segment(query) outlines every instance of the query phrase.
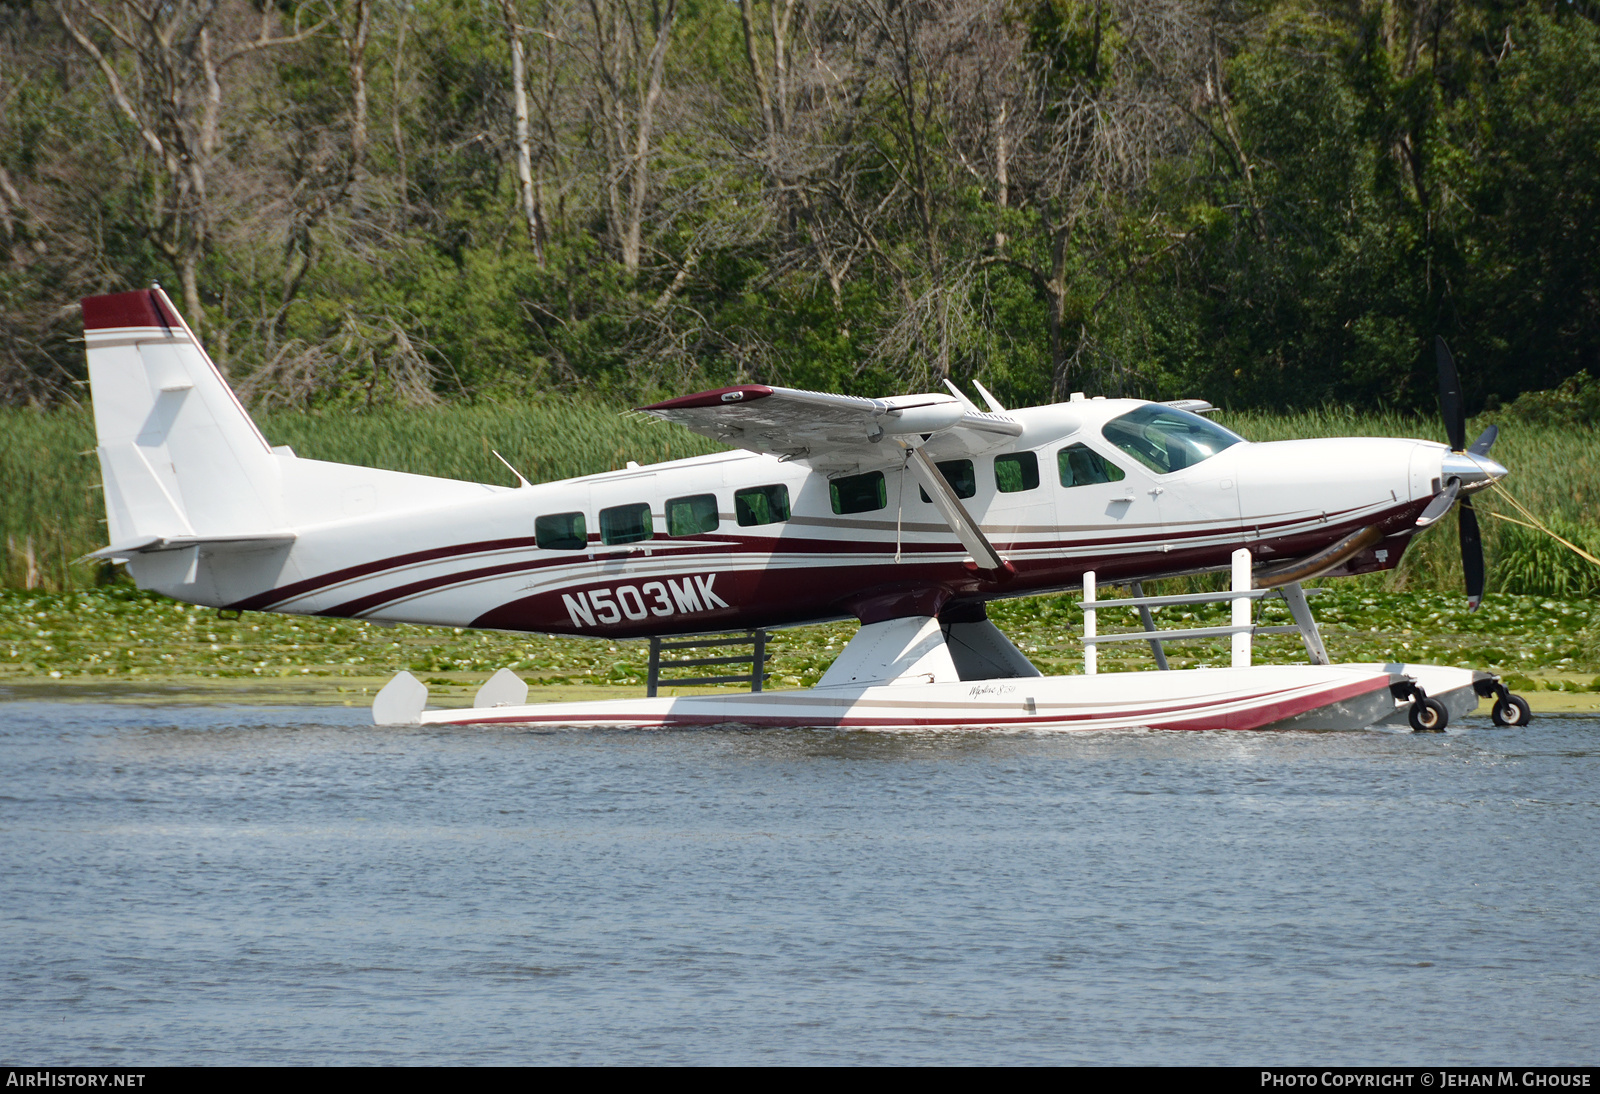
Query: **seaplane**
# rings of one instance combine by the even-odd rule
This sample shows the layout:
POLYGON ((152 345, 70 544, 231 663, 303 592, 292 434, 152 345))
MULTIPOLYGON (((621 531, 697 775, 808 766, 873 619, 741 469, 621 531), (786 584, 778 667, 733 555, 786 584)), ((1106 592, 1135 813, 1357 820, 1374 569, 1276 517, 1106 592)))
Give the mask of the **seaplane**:
POLYGON ((88 557, 121 562, 140 587, 227 612, 260 611, 651 642, 649 697, 572 703, 528 703, 528 685, 503 668, 480 689, 472 709, 428 710, 426 685, 401 671, 375 697, 375 722, 657 727, 729 725, 913 729, 1350 729, 1384 725, 1437 731, 1490 698, 1496 724, 1526 724, 1529 707, 1490 673, 1446 666, 1331 663, 1301 583, 1394 568, 1413 537, 1457 507, 1468 594, 1475 605, 1484 592, 1484 561, 1470 497, 1508 472, 1490 457, 1494 427, 1469 446, 1456 370, 1442 341, 1437 348, 1448 441, 1358 438, 1252 443, 1205 417, 1209 403, 1074 396, 1064 403, 1008 410, 976 382, 980 406, 959 389, 872 399, 748 383, 661 401, 640 411, 725 443, 726 452, 559 481, 510 486, 430 477, 308 459, 265 438, 165 293, 158 287, 83 299, 81 308, 110 544, 88 557), (1046 677, 987 616, 994 600, 1082 589, 1084 672, 1046 677), (855 618, 861 626, 812 688, 765 689, 765 636, 772 629, 855 618), (749 675, 700 677, 700 682, 750 681, 750 691, 656 695, 660 652, 753 642, 751 655, 668 660, 669 665, 750 665, 749 675), (1204 601, 1232 603, 1228 627, 1154 629, 1151 608, 1204 601), (1168 671, 1166 642, 1228 637, 1229 665, 1168 671), (1305 665, 1252 664, 1253 635, 1298 630, 1308 651, 1305 665), (1150 671, 1098 673, 1097 647, 1112 641, 1147 641, 1158 666, 1150 671), (1144 581, 1227 572, 1231 588, 1215 593, 1143 596, 1144 581), (1145 630, 1098 634, 1099 612, 1136 608, 1145 630), (1259 627, 1253 611, 1267 597, 1285 600, 1295 624, 1259 627))

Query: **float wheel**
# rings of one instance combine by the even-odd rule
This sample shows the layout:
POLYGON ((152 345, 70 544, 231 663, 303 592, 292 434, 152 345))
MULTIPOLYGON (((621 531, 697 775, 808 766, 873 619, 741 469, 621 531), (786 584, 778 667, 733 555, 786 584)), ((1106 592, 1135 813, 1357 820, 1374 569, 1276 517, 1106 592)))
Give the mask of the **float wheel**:
POLYGON ((1520 696, 1507 692, 1496 701, 1491 711, 1492 720, 1496 726, 1507 727, 1519 727, 1528 725, 1531 720, 1531 710, 1527 701, 1520 696))
POLYGON ((1415 732, 1444 732, 1448 724, 1449 718, 1447 709, 1438 700, 1430 698, 1422 698, 1412 704, 1408 714, 1408 719, 1415 732))

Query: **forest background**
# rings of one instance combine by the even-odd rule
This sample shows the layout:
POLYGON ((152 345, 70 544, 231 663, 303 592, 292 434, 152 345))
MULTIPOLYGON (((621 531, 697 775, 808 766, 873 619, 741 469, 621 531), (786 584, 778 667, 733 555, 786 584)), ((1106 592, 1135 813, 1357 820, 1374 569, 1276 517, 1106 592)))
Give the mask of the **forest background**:
MULTIPOLYGON (((411 0, 0 0, 0 397, 10 441, 6 490, 20 496, 32 451, 84 433, 79 297, 163 282, 247 402, 296 433, 286 414, 424 417, 495 408, 560 416, 576 402, 612 407, 719 383, 757 381, 876 395, 979 379, 1011 406, 1088 393, 1205 398, 1236 410, 1350 409, 1435 417, 1434 334, 1455 348, 1471 410, 1493 410, 1519 397, 1524 419, 1549 419, 1586 456, 1600 398, 1600 138, 1600 7, 1586 0, 941 0, 411 0)), ((39 505, 6 507, 13 546, 62 513, 38 463, 39 505)), ((13 549, 6 583, 27 584, 36 564, 13 549)), ((1555 501, 1581 525, 1591 506, 1571 508, 1552 468, 1555 501)), ((92 485, 92 457, 64 474, 92 485)))

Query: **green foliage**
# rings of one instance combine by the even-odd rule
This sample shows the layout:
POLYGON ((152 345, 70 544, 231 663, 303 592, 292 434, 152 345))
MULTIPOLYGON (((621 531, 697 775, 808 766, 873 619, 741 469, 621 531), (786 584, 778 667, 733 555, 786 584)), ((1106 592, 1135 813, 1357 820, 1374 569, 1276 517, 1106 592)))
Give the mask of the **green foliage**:
POLYGON ((1027 36, 1031 53, 1043 61, 1049 84, 1058 90, 1075 84, 1101 89, 1109 87, 1114 75, 1116 54, 1121 44, 1122 35, 1110 5, 1099 0, 1041 0, 1027 11, 1027 36))
POLYGON ((630 460, 646 464, 722 451, 722 445, 676 426, 648 418, 629 416, 595 404, 551 398, 516 406, 492 404, 414 409, 383 409, 368 413, 274 414, 261 420, 263 432, 276 444, 287 443, 305 457, 471 481, 504 481, 508 474, 492 453, 496 450, 531 481, 543 482, 623 468, 630 460))
POLYGON ((1600 382, 1591 377, 1586 370, 1581 370, 1575 375, 1568 378, 1552 390, 1525 392, 1504 408, 1503 417, 1516 421, 1537 425, 1564 425, 1594 427, 1600 424, 1600 382))
POLYGON ((1232 55, 1225 69, 1240 142, 1234 145, 1223 106, 1208 114, 1209 135, 1190 171, 1158 174, 1162 205, 1183 207, 1193 234, 1184 262, 1170 270, 1182 304, 1160 318, 1171 377, 1215 400, 1246 406, 1307 407, 1325 400, 1430 410, 1435 386, 1431 340, 1444 333, 1455 348, 1470 401, 1551 385, 1600 359, 1600 275, 1590 257, 1600 237, 1596 148, 1600 130, 1600 30, 1573 11, 1548 12, 1533 4, 1468 5, 1414 26, 1398 4, 1330 10, 1274 3, 1259 35, 1232 55), (1408 48, 1415 34, 1429 37, 1429 48, 1408 48))
MULTIPOLYGON (((1504 588, 1514 588, 1532 594, 1570 599, 1593 596, 1600 591, 1600 566, 1584 558, 1543 532, 1511 524, 1500 534, 1496 562, 1496 580, 1504 588)), ((1595 557, 1600 557, 1600 529, 1569 521, 1546 521, 1555 533, 1595 557)))
POLYGON ((95 571, 72 561, 104 544, 103 503, 99 495, 93 424, 88 415, 76 410, 42 411, 0 408, 0 481, 5 483, 5 504, 0 506, 0 526, 7 550, 0 580, 6 587, 70 588, 94 583, 95 571))
MULTIPOLYGON (((507 32, 498 4, 424 0, 375 8, 365 63, 365 151, 356 157, 356 78, 335 23, 225 69, 218 149, 206 157, 200 284, 207 344, 255 405, 308 409, 527 396, 555 389, 621 401, 748 378, 875 395, 977 377, 1014 405, 1046 401, 1057 378, 1093 393, 1204 397, 1237 408, 1433 408, 1432 336, 1449 337, 1474 408, 1600 371, 1600 27, 1583 7, 1525 0, 1343 6, 1272 0, 1207 10, 1203 35, 1173 14, 1095 0, 1034 0, 973 12, 939 5, 882 11, 815 4, 794 10, 783 99, 768 8, 751 0, 776 132, 764 120, 735 4, 682 2, 645 151, 640 263, 625 266, 618 245, 637 148, 642 65, 661 8, 635 1, 522 4, 541 238, 537 252, 522 220, 507 32)), ((71 300, 179 276, 171 223, 190 208, 47 3, 16 2, 0 10, 0 164, 8 187, 0 211, 0 403, 70 402, 82 373, 71 300)), ((218 35, 255 23, 251 5, 223 0, 218 35)), ((1527 405, 1518 412, 1592 422, 1593 410, 1527 405)), ((106 37, 115 63, 136 86, 137 58, 106 37)), ((1556 403, 1593 404, 1586 379, 1556 403)), ((354 13, 333 3, 302 25, 354 13)))

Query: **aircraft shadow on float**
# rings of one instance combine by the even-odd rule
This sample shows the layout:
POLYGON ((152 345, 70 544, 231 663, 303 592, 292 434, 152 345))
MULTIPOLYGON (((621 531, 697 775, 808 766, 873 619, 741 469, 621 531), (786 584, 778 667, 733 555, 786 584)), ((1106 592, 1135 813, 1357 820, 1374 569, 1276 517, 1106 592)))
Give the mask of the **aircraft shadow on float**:
POLYGON ((904 728, 1357 728, 1388 722, 1433 731, 1492 697, 1497 724, 1526 724, 1528 707, 1489 673, 1440 666, 1329 663, 1301 582, 1394 568, 1414 534, 1458 507, 1468 593, 1476 607, 1485 577, 1471 495, 1507 472, 1488 456, 1495 429, 1465 446, 1463 404, 1447 349, 1437 345, 1448 443, 1366 438, 1250 443, 1201 416, 1208 403, 1073 397, 1065 403, 1007 411, 978 384, 982 408, 957 390, 872 399, 748 384, 685 396, 641 409, 732 446, 724 453, 554 482, 501 487, 304 459, 264 438, 160 288, 84 299, 83 317, 110 544, 90 557, 122 561, 138 585, 200 606, 651 641, 650 699, 529 705, 526 684, 502 669, 468 710, 426 710, 427 688, 403 671, 375 699, 375 721, 655 726, 724 724, 904 728), (989 601, 1072 589, 1085 595, 1085 674, 1045 678, 986 616, 989 601), (763 690, 768 629, 851 617, 862 626, 812 689, 763 690), (1228 627, 1096 634, 1097 613, 1112 605, 1136 609, 1151 629, 1153 606, 1208 600, 1233 602, 1228 627), (1308 665, 1252 666, 1252 603, 1282 596, 1307 647, 1308 665), (1233 667, 1164 671, 1163 642, 1230 636, 1233 667), (714 667, 705 681, 749 680, 752 692, 655 697, 662 667, 714 667), (1188 597, 1142 597, 1142 581, 1205 572, 1230 572, 1231 591, 1188 597), (1099 644, 1148 640, 1161 669, 1097 674, 1099 644), (671 660, 672 650, 709 645, 718 656, 671 660), (1098 590, 1131 585, 1134 597, 1107 601, 1098 590))

